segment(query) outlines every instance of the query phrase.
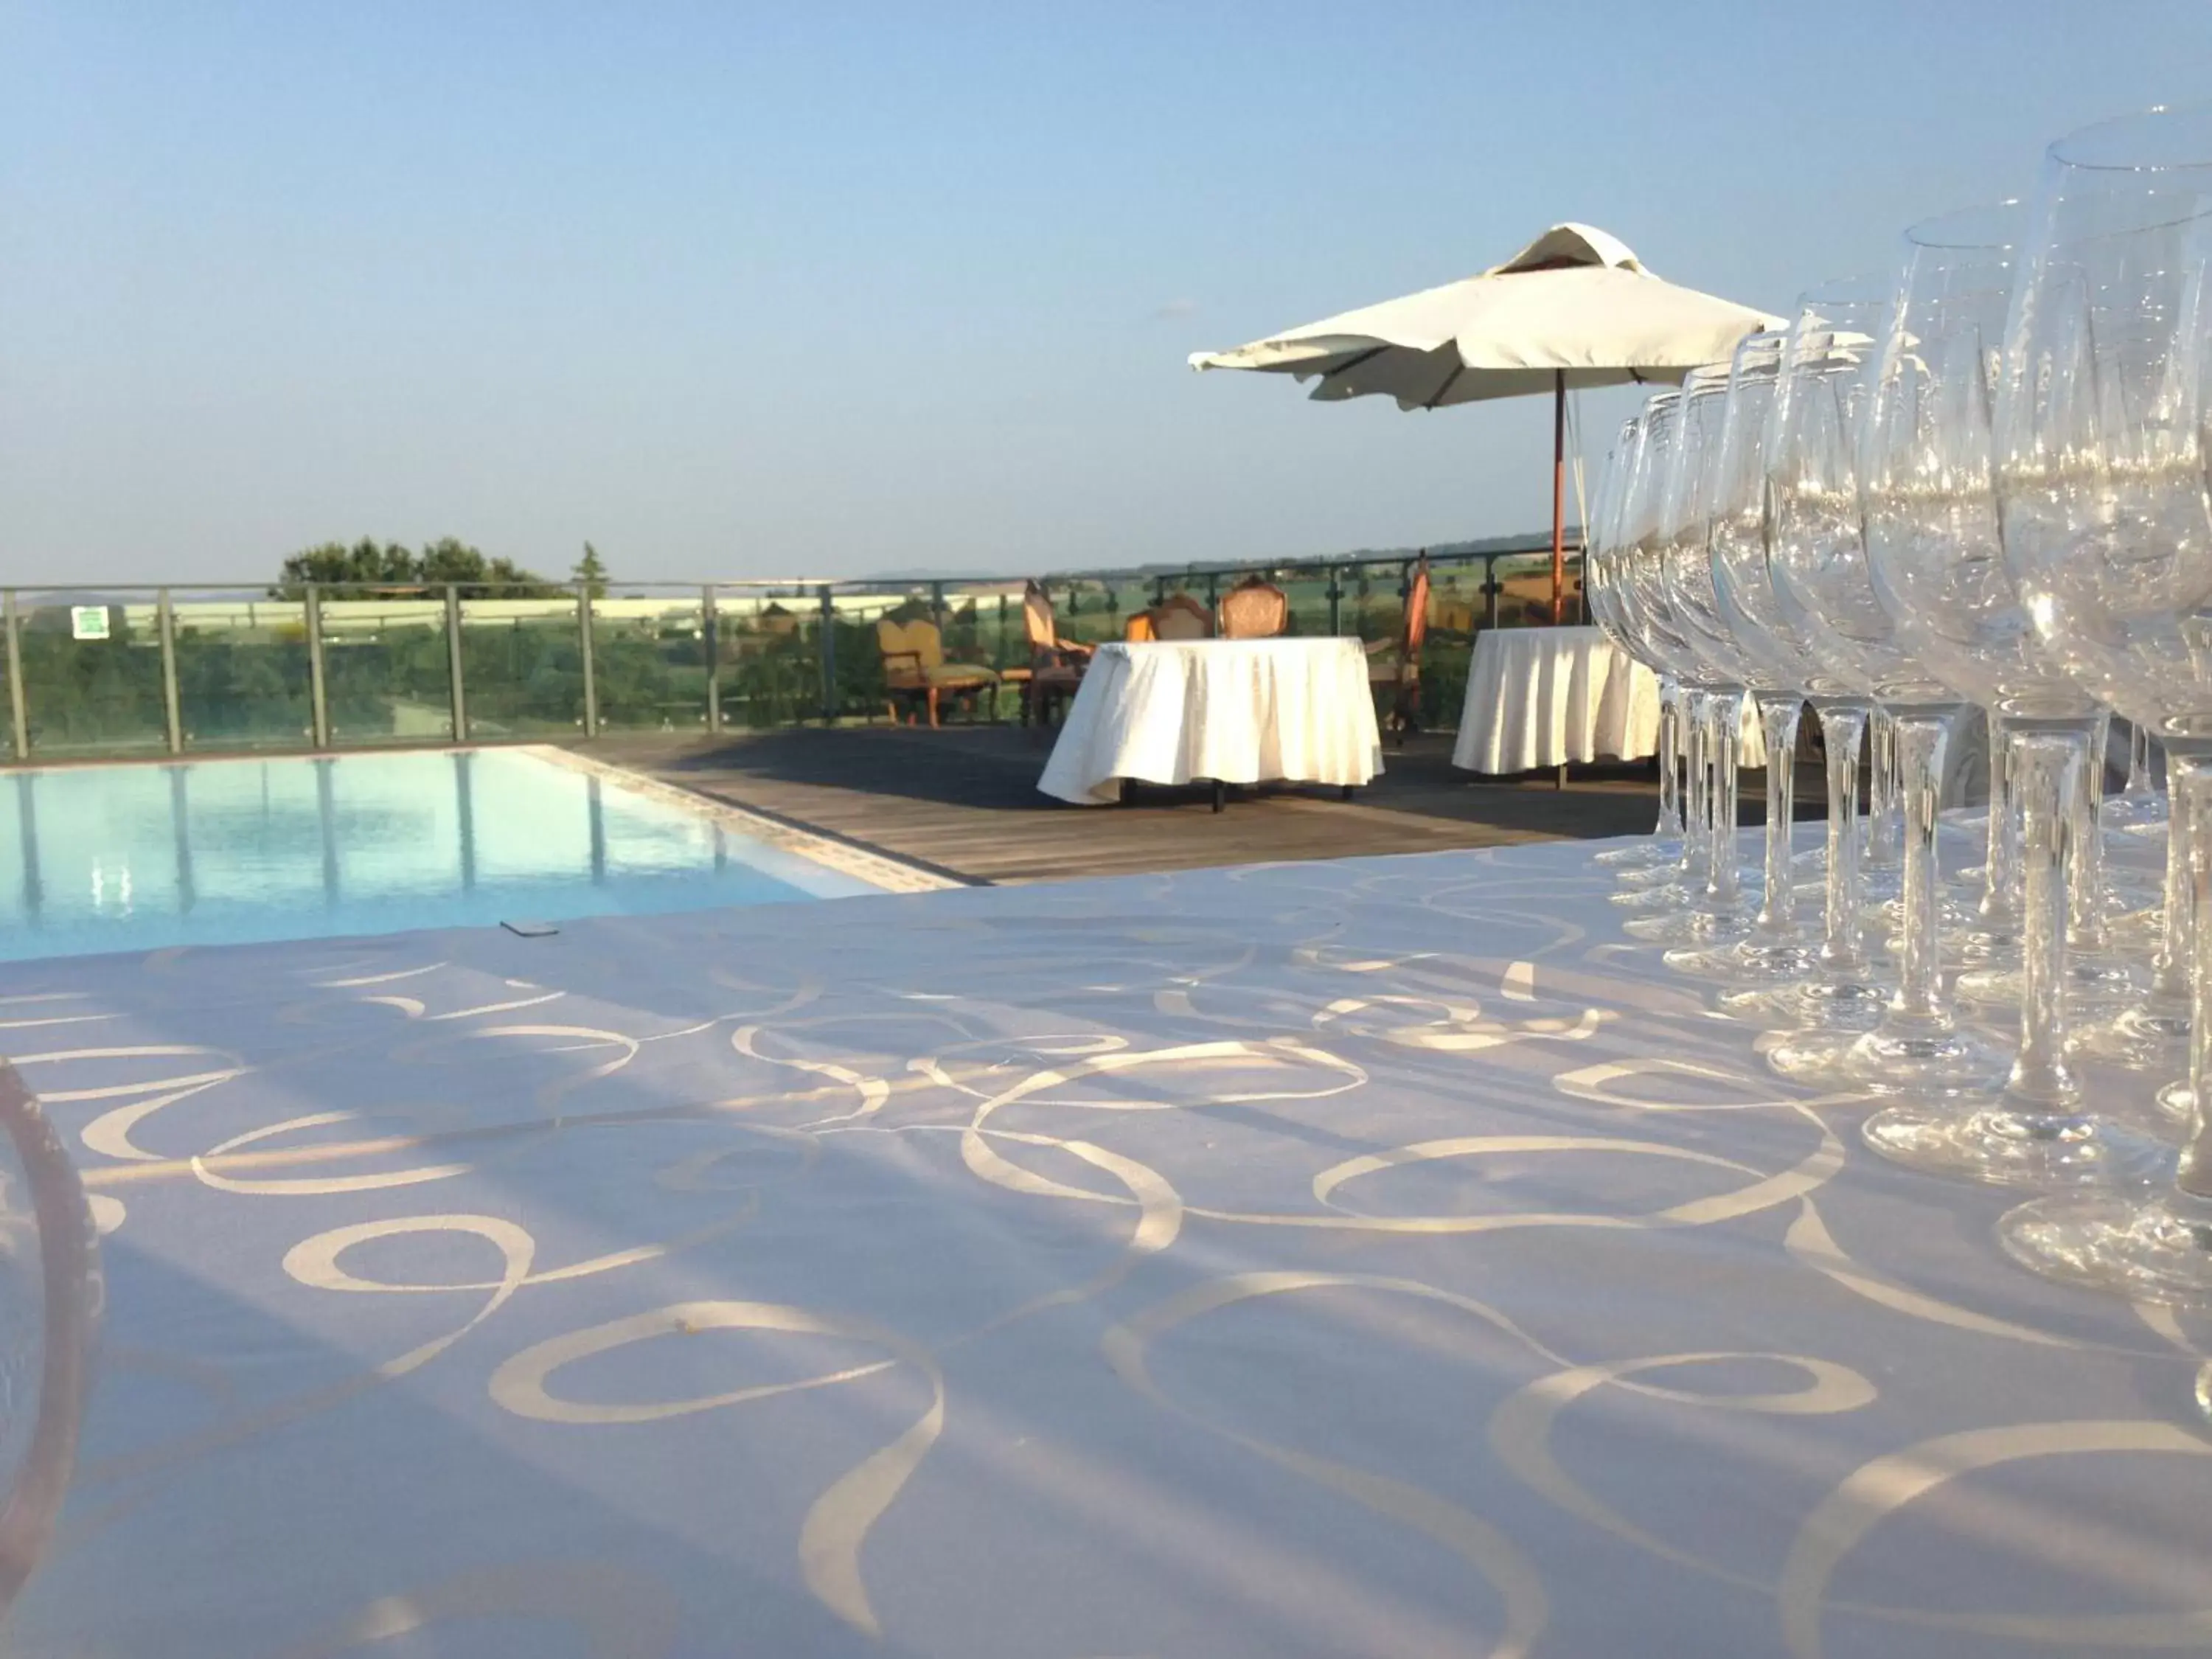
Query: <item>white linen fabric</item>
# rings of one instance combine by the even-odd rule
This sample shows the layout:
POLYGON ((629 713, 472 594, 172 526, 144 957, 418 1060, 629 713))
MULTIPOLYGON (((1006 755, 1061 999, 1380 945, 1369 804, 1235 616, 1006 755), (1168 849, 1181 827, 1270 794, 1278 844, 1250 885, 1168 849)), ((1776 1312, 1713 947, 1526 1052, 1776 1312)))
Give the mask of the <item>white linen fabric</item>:
MULTIPOLYGON (((1660 712, 1659 684, 1652 672, 1620 652, 1598 627, 1487 629, 1476 640, 1452 762, 1459 769, 1492 775, 1505 775, 1605 758, 1638 760, 1656 753, 1660 712)), ((1764 754, 1754 709, 1747 699, 1740 727, 1739 762, 1748 768, 1763 765, 1764 754)))
POLYGON ((1279 781, 1364 786, 1384 769, 1365 656, 1356 639, 1319 638, 1111 643, 1100 647, 1087 670, 1037 787, 1047 794, 1082 805, 1116 801, 1122 780, 1174 785, 1200 780, 1243 784, 1279 781))
MULTIPOLYGON (((1739 1025, 1621 932, 1586 842, 580 921, 541 940, 477 928, 0 967, 9 1049, 83 1173, 106 1265, 104 1340, 66 1513, 6 1632, 10 1659, 374 1659, 380 1655, 990 1659, 1147 1654, 1267 1659, 1457 1656, 2020 1659, 2205 1650, 2212 1443, 2196 1402, 2212 1320, 2045 1284, 2003 1258, 1992 1224, 2021 1194, 1896 1170, 1859 1144, 1860 1103, 1776 1081, 1739 1025)), ((14 1170, 0 1188, 11 1264, 36 1236, 14 1170)), ((7 1361, 11 1420, 40 1370, 17 1349, 7 1361)))
POLYGON ((1226 351, 1192 354, 1196 369, 1248 369, 1320 378, 1310 396, 1322 401, 1383 393, 1408 410, 1526 394, 1680 379, 1702 362, 1725 361, 1743 336, 1782 320, 1745 306, 1671 284, 1650 274, 1626 246, 1603 231, 1572 222, 1555 225, 1504 263, 1468 278, 1310 323, 1226 351))

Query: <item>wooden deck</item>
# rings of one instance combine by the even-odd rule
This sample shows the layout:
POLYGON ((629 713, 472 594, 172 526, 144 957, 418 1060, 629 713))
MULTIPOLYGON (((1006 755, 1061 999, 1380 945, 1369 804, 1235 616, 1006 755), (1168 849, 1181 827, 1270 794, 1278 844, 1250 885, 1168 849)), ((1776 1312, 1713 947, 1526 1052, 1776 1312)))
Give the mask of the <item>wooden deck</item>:
MULTIPOLYGON (((1547 775, 1523 780, 1483 780, 1449 767, 1449 737, 1419 737, 1387 757, 1385 775, 1347 804, 1335 792, 1277 786, 1232 794, 1226 811, 1214 816, 1206 790, 1144 789, 1134 805, 1084 809, 1052 801, 1034 787, 1048 751, 1044 736, 1007 726, 974 726, 934 730, 886 727, 787 730, 714 738, 623 735, 571 745, 608 762, 982 884, 1010 884, 1252 862, 1476 848, 1527 841, 1613 836, 1648 830, 1656 815, 1656 778, 1644 764, 1578 768, 1564 790, 1547 775)), ((1746 775, 1746 796, 1755 801, 1759 774, 1746 775)))

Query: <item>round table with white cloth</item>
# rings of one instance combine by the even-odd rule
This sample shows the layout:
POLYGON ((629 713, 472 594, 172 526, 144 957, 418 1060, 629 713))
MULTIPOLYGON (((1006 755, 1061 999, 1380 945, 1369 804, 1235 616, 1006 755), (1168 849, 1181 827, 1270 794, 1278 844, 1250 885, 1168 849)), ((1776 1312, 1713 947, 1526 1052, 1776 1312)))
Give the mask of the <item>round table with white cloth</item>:
MULTIPOLYGON (((1596 626, 1490 629, 1477 635, 1452 762, 1455 767, 1483 774, 1508 775, 1605 758, 1642 759, 1656 752, 1660 708, 1659 683, 1650 670, 1626 655, 1596 626)), ((1747 703, 1739 755, 1744 765, 1764 763, 1756 718, 1747 703)))
POLYGON ((1043 793, 1081 805, 1112 803, 1125 779, 1171 786, 1201 781, 1240 784, 1283 780, 1348 787, 1364 786, 1383 769, 1365 653, 1357 639, 1327 637, 1112 643, 1100 647, 1086 671, 1038 786, 1043 793))

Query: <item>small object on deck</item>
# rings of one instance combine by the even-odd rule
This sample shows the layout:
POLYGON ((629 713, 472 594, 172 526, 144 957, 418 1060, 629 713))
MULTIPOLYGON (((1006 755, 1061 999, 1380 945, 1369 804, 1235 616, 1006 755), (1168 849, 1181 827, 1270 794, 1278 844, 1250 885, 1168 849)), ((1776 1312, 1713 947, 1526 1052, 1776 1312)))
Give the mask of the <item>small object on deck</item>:
POLYGON ((1124 778, 1120 781, 1119 799, 1121 805, 1133 805, 1136 798, 1136 780, 1133 778, 1124 778))
POLYGON ((1226 796, 1226 785, 1219 780, 1214 780, 1212 784, 1212 811, 1217 815, 1224 811, 1226 796))
POLYGON ((544 921, 511 920, 501 921, 501 926, 508 932, 523 938, 538 938, 556 935, 559 932, 558 926, 544 921))
POLYGON ((1354 786, 1346 784, 1340 787, 1340 798, 1343 801, 1349 802, 1354 799, 1354 786))

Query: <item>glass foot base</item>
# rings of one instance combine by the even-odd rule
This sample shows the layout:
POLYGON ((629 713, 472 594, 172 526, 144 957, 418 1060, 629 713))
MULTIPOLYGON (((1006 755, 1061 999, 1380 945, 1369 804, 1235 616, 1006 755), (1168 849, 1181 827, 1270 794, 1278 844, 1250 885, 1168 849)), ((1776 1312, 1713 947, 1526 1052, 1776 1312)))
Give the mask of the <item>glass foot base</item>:
POLYGON ((1604 850, 1594 855, 1593 863, 1599 866, 1616 871, 1638 870, 1678 864, 1680 853, 1680 841, 1651 838, 1604 850))
POLYGON ((2039 1274, 2063 1283, 2112 1291, 2147 1302, 2189 1304, 2212 1300, 2212 1224, 2182 1212, 2188 1200, 2168 1195, 2149 1200, 2115 1193, 2064 1194, 2033 1200, 2007 1213, 1997 1224, 1998 1241, 2012 1258, 2039 1274))
POLYGON ((1777 987, 1749 986, 1723 990, 1713 1000, 1717 1009, 1745 1021, 1790 1032, 1857 1035, 1878 1024, 1889 1000, 1891 988, 1863 981, 1817 981, 1777 987))
POLYGON ((2196 1093, 2186 1080, 2178 1080, 2167 1084, 2155 1091, 2153 1099, 2158 1113, 2178 1126, 2185 1126, 2193 1121, 2196 1106, 2196 1093))
POLYGON ((2156 950, 2163 942, 2166 926, 2166 914, 2163 906, 2154 906, 2124 915, 2108 924, 2108 934, 2115 947, 2131 953, 2142 953, 2156 950))
POLYGON ((1846 1030, 1795 1030, 1763 1050, 1763 1058, 1771 1070, 1782 1078, 1824 1091, 1840 1091, 1860 1086, 1847 1076, 1844 1066, 1851 1046, 1862 1033, 1846 1030))
POLYGON ((2168 797, 2154 792, 2139 795, 2123 794, 2107 798, 2101 805, 2100 822, 2106 832, 2154 834, 2165 830, 2170 820, 2168 797))
POLYGON ((1678 884, 1626 889, 1608 896, 1609 902, 1619 908, 1633 912, 1656 912, 1686 908, 1690 901, 1689 890, 1678 884))
POLYGON ((1755 987, 1777 987, 1801 981, 1818 966, 1817 951, 1801 944, 1747 937, 1717 949, 1681 947, 1668 951, 1662 959, 1668 969, 1696 976, 1725 980, 1755 987))
POLYGON ((1955 1028, 1921 1030, 1885 1024, 1857 1037, 1843 1056, 1842 1072, 1853 1085, 1875 1094, 1909 1095, 1923 1101, 1991 1094, 2002 1087, 2012 1066, 2008 1050, 1972 1031, 1955 1028))
POLYGON ((2076 1027, 2067 1042, 2067 1052, 2141 1071, 2154 1071, 2170 1074, 2185 1070, 2187 1065, 2190 1022, 2185 1012, 2162 1012, 2138 1006, 2076 1027))
POLYGON ((1678 910, 1664 915, 1635 915, 1623 924, 1624 933, 1644 943, 1706 947, 1724 944, 1745 935, 1752 924, 1748 915, 1742 914, 1720 914, 1699 910, 1678 910))
MULTIPOLYGON (((2130 998, 2139 989, 2129 970, 2119 963, 2097 958, 2075 957, 2068 960, 2064 989, 2069 1012, 2085 1020, 2094 1020, 2100 1011, 2109 1012, 2114 1004, 2130 998)), ((1954 988, 1959 1000, 1984 1006, 2017 1006, 2022 994, 2022 970, 2018 965, 1974 969, 1960 975, 1954 988)))
POLYGON ((1942 951, 1945 960, 1959 962, 1964 969, 2016 968, 2021 959, 2022 934, 2009 924, 1991 925, 1978 921, 1976 925, 1959 933, 1942 936, 1942 951))
POLYGON ((1888 1160, 1928 1173, 2002 1185, 2047 1188, 2088 1185, 2111 1187, 2148 1182, 2171 1160, 2166 1149, 2100 1119, 2000 1099, 1975 1109, 1914 1103, 1893 1106, 1873 1115, 1862 1127, 1862 1136, 1869 1147, 1888 1160))
POLYGON ((1671 860, 1616 869, 1611 872, 1617 884, 1624 890, 1632 890, 1679 884, 1683 875, 1683 862, 1679 856, 1671 860))

